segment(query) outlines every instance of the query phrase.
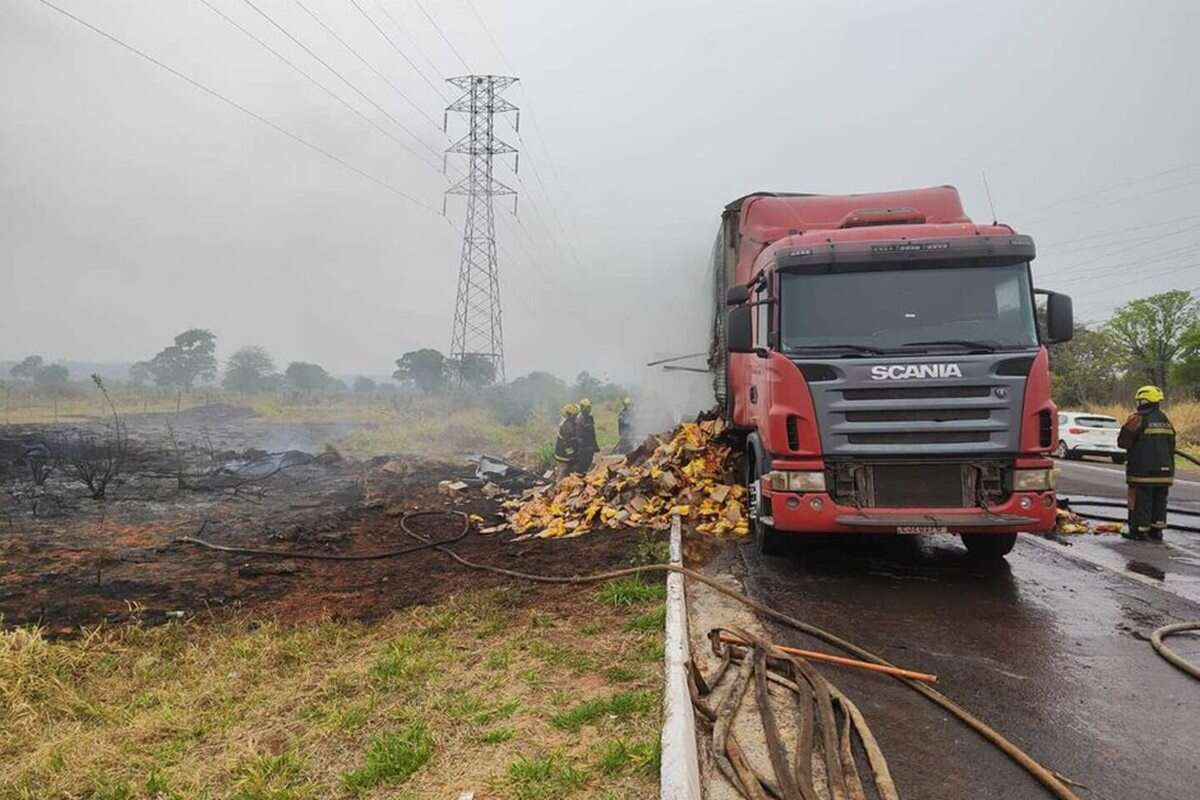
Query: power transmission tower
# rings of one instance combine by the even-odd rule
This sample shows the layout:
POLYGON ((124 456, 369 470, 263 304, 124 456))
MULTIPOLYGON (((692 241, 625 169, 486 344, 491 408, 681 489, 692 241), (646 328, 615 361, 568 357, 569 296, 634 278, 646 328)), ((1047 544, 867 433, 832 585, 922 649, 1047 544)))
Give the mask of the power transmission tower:
POLYGON ((467 203, 450 355, 457 363, 458 380, 505 380, 505 371, 493 199, 499 195, 513 195, 516 214, 516 191, 493 176, 493 157, 514 153, 514 173, 517 166, 517 149, 495 136, 494 118, 497 113, 516 112, 519 126, 519 109, 498 95, 518 80, 514 77, 486 75, 467 75, 448 79, 449 83, 464 91, 463 95, 447 107, 447 114, 452 111, 468 115, 468 132, 445 152, 469 156, 467 174, 446 191, 446 195, 466 195, 467 203))

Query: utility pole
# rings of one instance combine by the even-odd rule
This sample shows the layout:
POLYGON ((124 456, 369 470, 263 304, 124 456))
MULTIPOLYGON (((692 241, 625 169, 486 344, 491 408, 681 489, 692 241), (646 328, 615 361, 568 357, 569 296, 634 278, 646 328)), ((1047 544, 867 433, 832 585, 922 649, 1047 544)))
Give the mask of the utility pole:
POLYGON ((518 108, 498 95, 518 80, 514 77, 487 75, 468 75, 446 79, 465 93, 445 110, 468 115, 468 132, 445 152, 469 156, 467 174, 447 190, 446 195, 466 195, 467 201, 450 355, 457 364, 457 381, 462 382, 468 373, 485 377, 488 382, 505 379, 502 325, 493 201, 497 195, 512 195, 516 214, 516 191, 493 176, 493 157, 499 155, 514 154, 514 173, 518 165, 518 150, 495 136, 494 121, 496 113, 517 112, 516 123, 519 127, 518 108))

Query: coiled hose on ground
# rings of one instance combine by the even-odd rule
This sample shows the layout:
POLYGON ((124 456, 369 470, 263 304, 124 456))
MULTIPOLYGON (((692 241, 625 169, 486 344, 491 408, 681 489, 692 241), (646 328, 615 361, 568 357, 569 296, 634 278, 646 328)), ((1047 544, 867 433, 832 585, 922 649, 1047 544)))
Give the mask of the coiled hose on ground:
MULTIPOLYGON (((302 553, 217 545, 195 537, 182 537, 174 541, 224 552, 291 558, 307 558, 317 560, 361 560, 396 556, 422 549, 434 549, 465 567, 526 581, 551 584, 587 584, 647 573, 676 572, 698 582, 780 624, 823 641, 862 660, 889 667, 895 666, 874 653, 832 633, 783 613, 730 588, 715 580, 685 567, 668 564, 658 564, 625 568, 586 575, 550 576, 527 573, 468 560, 446 546, 464 539, 470 530, 470 519, 464 512, 450 510, 408 512, 400 520, 400 527, 410 537, 421 543, 418 547, 360 556, 339 556, 332 554, 302 553), (462 528, 456 535, 441 541, 428 539, 410 528, 408 522, 415 518, 436 515, 461 518, 462 528)), ((920 682, 899 677, 895 678, 954 716, 1016 762, 1059 800, 1081 800, 1058 774, 1043 766, 996 730, 941 693, 920 682)))

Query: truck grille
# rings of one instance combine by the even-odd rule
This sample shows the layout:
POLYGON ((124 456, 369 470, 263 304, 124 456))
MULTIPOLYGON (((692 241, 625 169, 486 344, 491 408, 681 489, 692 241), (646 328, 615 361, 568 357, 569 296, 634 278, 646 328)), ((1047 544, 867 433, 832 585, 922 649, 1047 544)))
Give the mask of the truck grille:
POLYGON ((933 399, 978 398, 988 397, 991 391, 990 386, 926 386, 922 387, 902 387, 847 389, 842 392, 845 399, 849 401, 908 400, 933 399))
POLYGON ((991 438, 987 432, 960 431, 926 431, 914 432, 894 431, 887 432, 851 433, 847 435, 847 443, 864 445, 877 444, 895 445, 906 444, 935 444, 986 443, 991 438))
POLYGON ((833 492, 836 501, 844 505, 880 508, 968 508, 977 506, 980 500, 991 505, 1007 499, 1004 479, 1005 467, 1003 462, 994 461, 972 462, 946 461, 948 462, 840 463, 831 466, 833 492))
POLYGON ((928 386, 844 388, 822 393, 822 400, 828 404, 825 419, 829 425, 823 432, 834 452, 846 447, 867 455, 914 456, 925 446, 939 447, 948 454, 954 446, 981 446, 987 449, 1008 450, 1006 444, 1014 421, 1008 397, 997 397, 991 385, 960 385, 956 386, 928 386))

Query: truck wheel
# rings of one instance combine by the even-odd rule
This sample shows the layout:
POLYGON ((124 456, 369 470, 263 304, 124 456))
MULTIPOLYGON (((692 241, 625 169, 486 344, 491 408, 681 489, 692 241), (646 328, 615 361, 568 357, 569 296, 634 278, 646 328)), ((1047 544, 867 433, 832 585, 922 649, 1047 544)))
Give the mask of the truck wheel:
POLYGON ((963 533, 961 537, 969 555, 976 558, 988 560, 1000 559, 1010 553, 1014 546, 1017 539, 1017 534, 963 533))
POLYGON ((748 453, 746 459, 746 474, 747 496, 751 503, 755 504, 750 522, 750 530, 756 548, 762 555, 773 556, 785 555, 786 550, 785 538, 771 526, 763 524, 760 520, 761 504, 759 487, 761 486, 759 479, 762 473, 752 453, 748 453))

